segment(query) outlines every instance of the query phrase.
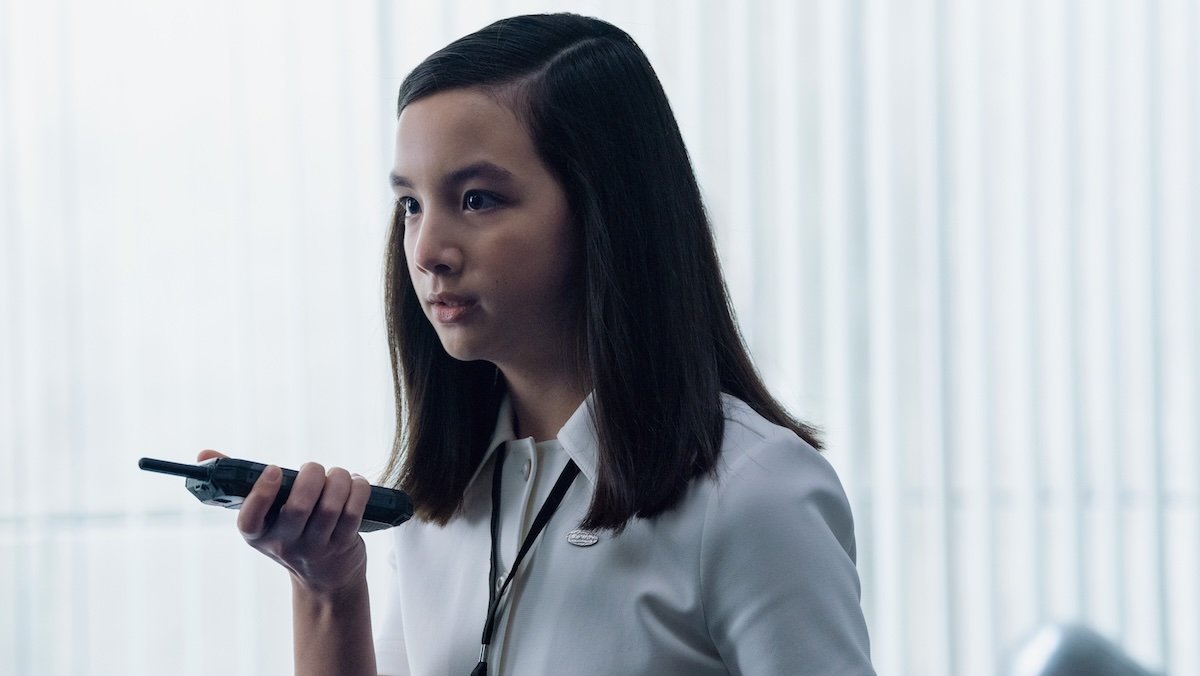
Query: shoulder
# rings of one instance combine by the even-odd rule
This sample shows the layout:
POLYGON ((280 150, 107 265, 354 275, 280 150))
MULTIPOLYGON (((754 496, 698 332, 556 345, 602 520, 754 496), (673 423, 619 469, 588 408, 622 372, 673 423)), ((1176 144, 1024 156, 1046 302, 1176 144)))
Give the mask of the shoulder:
POLYGON ((853 522, 843 487, 833 467, 820 453, 791 430, 768 421, 741 400, 729 395, 723 395, 726 428, 713 491, 709 498, 709 526, 719 526, 723 522, 735 526, 744 519, 767 518, 770 523, 784 516, 792 520, 791 530, 810 524, 827 530, 853 560, 854 554, 853 522))
POLYGON ((748 674, 789 673, 858 676, 872 673, 866 628, 860 605, 860 587, 855 566, 855 542, 850 508, 839 479, 827 460, 789 429, 768 422, 740 400, 725 397, 726 433, 716 477, 708 479, 700 549, 700 586, 705 623, 725 663, 734 667, 731 671, 748 674))

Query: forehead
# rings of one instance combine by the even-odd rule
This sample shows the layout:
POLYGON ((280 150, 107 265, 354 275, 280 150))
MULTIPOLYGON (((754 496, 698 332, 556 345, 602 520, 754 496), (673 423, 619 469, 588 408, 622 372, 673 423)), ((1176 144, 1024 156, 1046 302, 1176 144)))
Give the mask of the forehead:
POLYGON ((397 124, 394 173, 416 179, 435 176, 475 162, 488 161, 514 171, 540 164, 533 142, 525 126, 511 110, 483 92, 469 88, 440 92, 411 103, 401 112, 397 124))

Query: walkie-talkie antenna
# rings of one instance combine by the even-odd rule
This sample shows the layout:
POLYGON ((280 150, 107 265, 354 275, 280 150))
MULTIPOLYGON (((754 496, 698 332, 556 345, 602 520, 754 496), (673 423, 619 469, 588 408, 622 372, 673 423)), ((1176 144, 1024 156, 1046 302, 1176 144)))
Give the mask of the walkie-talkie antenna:
POLYGON ((211 479, 212 473, 211 467, 200 465, 192 465, 172 462, 144 457, 139 460, 138 465, 141 469, 154 472, 187 477, 201 481, 207 481, 211 479))

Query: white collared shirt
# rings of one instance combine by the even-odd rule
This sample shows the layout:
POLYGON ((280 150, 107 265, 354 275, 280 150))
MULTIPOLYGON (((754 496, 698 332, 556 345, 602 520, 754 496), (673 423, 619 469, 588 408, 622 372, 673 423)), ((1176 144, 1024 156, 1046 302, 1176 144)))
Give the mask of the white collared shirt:
MULTIPOLYGON (((586 401, 552 441, 513 440, 510 405, 502 405, 491 449, 507 442, 501 495, 500 582, 504 578, 524 536, 569 457, 582 470, 509 587, 488 655, 489 675, 601 674, 628 675, 811 674, 857 676, 873 674, 854 558, 855 548, 851 515, 842 487, 829 463, 791 431, 768 422, 738 399, 725 395, 726 430, 717 475, 695 478, 676 507, 653 519, 632 519, 622 533, 599 532, 597 544, 582 547, 567 541, 588 509, 596 477, 597 439, 586 401)), ((490 450, 467 488, 463 511, 444 528, 414 519, 391 530, 393 578, 385 594, 385 617, 375 636, 378 672, 392 676, 468 676, 477 662, 488 600, 492 468, 495 456, 490 450)))

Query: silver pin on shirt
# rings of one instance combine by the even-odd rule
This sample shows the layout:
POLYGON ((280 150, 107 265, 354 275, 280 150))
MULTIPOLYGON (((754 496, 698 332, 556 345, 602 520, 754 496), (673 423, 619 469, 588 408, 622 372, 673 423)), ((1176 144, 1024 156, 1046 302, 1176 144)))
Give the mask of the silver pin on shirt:
POLYGON ((582 529, 575 529, 567 533, 566 539, 570 544, 581 547, 587 547, 596 544, 599 540, 598 535, 593 531, 582 529))

